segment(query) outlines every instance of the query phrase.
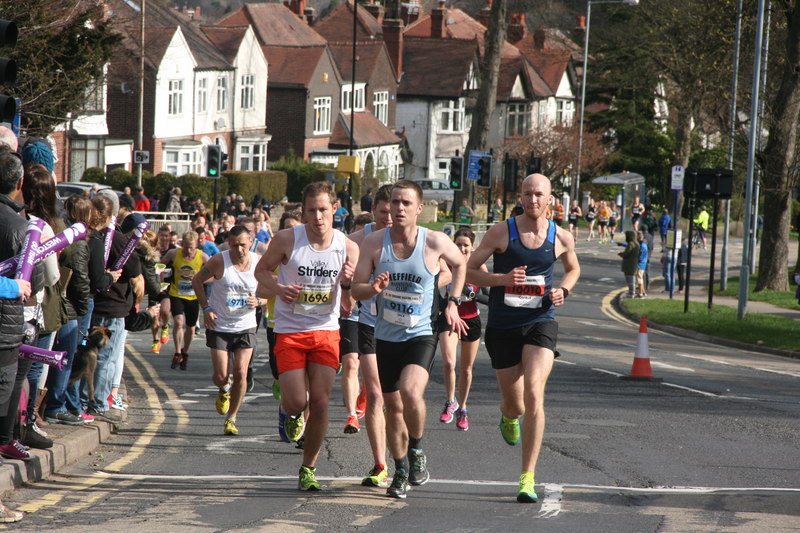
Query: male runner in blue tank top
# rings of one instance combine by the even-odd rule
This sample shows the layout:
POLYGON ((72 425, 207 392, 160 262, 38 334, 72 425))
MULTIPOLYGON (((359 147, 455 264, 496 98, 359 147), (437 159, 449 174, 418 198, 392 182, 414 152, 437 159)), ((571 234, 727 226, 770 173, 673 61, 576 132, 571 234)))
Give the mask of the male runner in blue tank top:
MULTIPOLYGON (((416 221, 423 208, 422 190, 417 183, 401 180, 394 184, 391 195, 391 227, 370 233, 362 242, 352 286, 352 295, 357 301, 376 297, 377 318, 374 331, 378 371, 386 409, 387 439, 395 464, 395 475, 386 495, 405 499, 408 484, 421 485, 429 480, 426 457, 421 447, 426 415, 424 395, 437 345, 437 332, 434 319, 437 315, 436 291, 441 258, 447 263, 452 273, 452 294, 461 294, 465 276, 465 259, 451 239, 443 233, 418 227, 416 221)), ((459 297, 451 297, 444 311, 445 317, 452 331, 460 336, 466 333, 466 326, 458 314, 459 297)))
POLYGON ((537 502, 534 486, 534 472, 545 428, 544 391, 555 358, 558 326, 554 319, 555 307, 562 305, 579 278, 580 268, 574 249, 573 235, 546 219, 547 207, 553 200, 550 180, 542 174, 531 174, 523 181, 520 198, 524 210, 522 214, 490 228, 468 261, 468 282, 480 286, 490 286, 489 315, 484 338, 502 395, 500 428, 504 441, 513 446, 520 442, 520 417, 525 416, 522 423, 522 471, 517 498, 519 502, 537 502), (552 278, 554 264, 559 257, 562 261, 565 274, 560 284, 554 284, 552 278), (479 268, 493 256, 493 274, 479 268))

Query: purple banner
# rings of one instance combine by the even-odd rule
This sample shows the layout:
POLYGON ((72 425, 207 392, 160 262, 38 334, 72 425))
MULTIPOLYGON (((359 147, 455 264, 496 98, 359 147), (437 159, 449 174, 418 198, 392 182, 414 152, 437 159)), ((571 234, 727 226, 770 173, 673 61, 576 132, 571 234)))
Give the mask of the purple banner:
POLYGON ((19 357, 53 366, 63 371, 64 357, 66 356, 66 352, 62 351, 52 351, 28 345, 21 345, 19 351, 19 357))
POLYGON ((128 240, 119 256, 114 263, 110 270, 114 271, 117 270, 121 270, 127 262, 149 226, 149 221, 143 220, 135 227, 130 238, 128 240))
POLYGON ((29 221, 21 253, 21 258, 17 266, 16 279, 23 279, 26 281, 30 281, 35 261, 35 254, 40 242, 41 234, 46 222, 42 220, 32 216, 29 221))
POLYGON ((116 215, 112 215, 108 223, 106 228, 103 230, 104 234, 103 238, 104 246, 104 265, 107 265, 108 259, 110 252, 113 239, 115 232, 116 222, 117 218, 116 215))
MULTIPOLYGON (((57 252, 76 241, 85 237, 88 231, 84 223, 79 222, 74 224, 61 233, 46 241, 38 246, 34 259, 35 264, 39 262, 49 255, 57 252)), ((21 254, 0 262, 0 275, 5 276, 15 275, 21 254)))

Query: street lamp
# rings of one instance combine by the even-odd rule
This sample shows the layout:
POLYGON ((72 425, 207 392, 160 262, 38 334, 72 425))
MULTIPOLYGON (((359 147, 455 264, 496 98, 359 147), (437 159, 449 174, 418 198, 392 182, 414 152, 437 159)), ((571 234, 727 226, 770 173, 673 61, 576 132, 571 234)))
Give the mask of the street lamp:
POLYGON ((580 184, 580 176, 582 168, 582 158, 583 138, 585 107, 585 99, 587 68, 589 44, 589 38, 591 14, 591 6, 594 4, 625 4, 635 6, 639 5, 639 0, 587 0, 587 6, 586 27, 584 43, 582 78, 581 87, 579 143, 577 161, 577 168, 575 178, 572 187, 573 199, 580 201, 578 197, 580 184))

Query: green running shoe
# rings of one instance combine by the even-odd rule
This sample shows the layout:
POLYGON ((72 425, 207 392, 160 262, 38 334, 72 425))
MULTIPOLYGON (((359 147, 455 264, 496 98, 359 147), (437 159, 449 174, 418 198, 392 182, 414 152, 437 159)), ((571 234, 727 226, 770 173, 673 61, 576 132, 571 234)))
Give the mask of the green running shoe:
POLYGON ((506 418, 503 414, 501 417, 500 428, 502 436, 506 443, 513 446, 519 444, 521 436, 520 429, 519 419, 506 418))
POLYGON ((276 380, 277 381, 273 381, 272 388, 272 393, 274 398, 279 401, 281 400, 281 392, 280 383, 276 380))
POLYGON ((321 491, 321 484, 316 480, 315 475, 316 468, 310 468, 305 466, 301 466, 299 472, 298 489, 306 491, 321 491))
POLYGON ((535 491, 534 472, 526 472, 521 473, 519 480, 519 488, 517 497, 517 501, 521 503, 535 503, 538 501, 538 497, 535 491))
POLYGON ((295 417, 293 416, 287 416, 286 418, 284 427, 287 438, 291 441, 296 441, 303 435, 304 427, 304 418, 302 413, 295 417))
POLYGON ((362 478, 361 486, 369 486, 378 487, 384 484, 388 477, 388 467, 381 465, 375 465, 369 472, 366 477, 362 478))

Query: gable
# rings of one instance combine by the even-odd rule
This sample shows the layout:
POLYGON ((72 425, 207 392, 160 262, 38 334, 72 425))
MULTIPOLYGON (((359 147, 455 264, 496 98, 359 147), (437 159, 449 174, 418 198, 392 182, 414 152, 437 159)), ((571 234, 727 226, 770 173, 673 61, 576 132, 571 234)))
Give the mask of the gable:
POLYGON ((233 13, 222 18, 216 25, 229 27, 251 24, 261 46, 304 47, 325 46, 326 40, 315 31, 303 20, 281 3, 259 3, 257 4, 246 4, 233 13))
MULTIPOLYGON (((314 29, 330 43, 344 43, 353 41, 353 11, 351 2, 345 2, 337 7, 325 17, 314 24, 314 29)), ((371 13, 366 10, 362 5, 358 5, 356 16, 356 42, 369 42, 381 37, 383 33, 382 27, 371 13)))

